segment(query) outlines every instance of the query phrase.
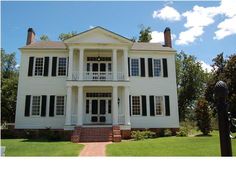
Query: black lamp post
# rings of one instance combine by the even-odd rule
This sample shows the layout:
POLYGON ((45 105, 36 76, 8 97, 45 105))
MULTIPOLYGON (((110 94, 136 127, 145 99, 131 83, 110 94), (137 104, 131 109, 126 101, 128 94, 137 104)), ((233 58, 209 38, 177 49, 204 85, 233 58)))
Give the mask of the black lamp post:
POLYGON ((232 151, 230 135, 230 128, 229 126, 230 124, 228 116, 228 105, 226 101, 228 94, 228 88, 226 84, 222 81, 218 81, 215 86, 215 97, 217 110, 218 114, 219 130, 220 138, 221 156, 232 156, 232 151))

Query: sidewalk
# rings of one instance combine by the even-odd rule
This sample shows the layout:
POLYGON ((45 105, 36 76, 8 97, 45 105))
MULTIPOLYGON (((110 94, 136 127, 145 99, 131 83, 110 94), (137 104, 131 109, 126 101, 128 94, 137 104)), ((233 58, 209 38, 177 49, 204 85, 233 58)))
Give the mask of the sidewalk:
POLYGON ((81 150, 80 156, 106 156, 105 152, 106 148, 107 143, 108 144, 110 144, 113 142, 90 142, 88 143, 81 143, 79 144, 84 144, 85 146, 82 151, 81 150))

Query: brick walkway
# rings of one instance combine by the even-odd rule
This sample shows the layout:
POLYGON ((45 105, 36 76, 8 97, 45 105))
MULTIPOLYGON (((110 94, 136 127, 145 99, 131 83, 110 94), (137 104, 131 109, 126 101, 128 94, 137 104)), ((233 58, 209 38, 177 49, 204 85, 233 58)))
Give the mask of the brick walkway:
POLYGON ((80 156, 106 156, 105 152, 106 148, 106 145, 111 143, 113 142, 92 142, 88 143, 80 143, 82 144, 86 145, 85 146, 82 151, 81 150, 80 156))

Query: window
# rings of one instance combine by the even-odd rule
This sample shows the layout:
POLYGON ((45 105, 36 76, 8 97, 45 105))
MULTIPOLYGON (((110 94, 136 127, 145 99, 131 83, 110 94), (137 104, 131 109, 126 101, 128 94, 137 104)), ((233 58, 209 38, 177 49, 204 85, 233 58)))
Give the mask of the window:
POLYGON ((155 115, 163 115, 163 97, 161 96, 155 96, 155 115))
POLYGON ((140 115, 140 97, 138 96, 132 96, 132 115, 140 115))
POLYGON ((89 114, 89 104, 90 100, 86 100, 86 114, 89 114))
POLYGON ((37 76, 42 76, 43 74, 43 69, 44 59, 42 58, 36 58, 35 62, 35 66, 34 75, 37 76))
POLYGON ((161 74, 161 63, 160 59, 153 59, 153 64, 154 62, 153 67, 154 76, 160 76, 161 74))
POLYGON ((108 113, 111 113, 111 100, 108 100, 108 113))
POLYGON ((63 96, 57 96, 56 99, 56 115, 64 115, 65 100, 65 97, 63 96))
POLYGON ((139 76, 139 59, 131 59, 131 75, 134 76, 139 76))
POLYGON ((39 116, 40 114, 40 103, 41 97, 39 96, 33 96, 32 99, 32 116, 39 116))
POLYGON ((59 58, 58 67, 58 76, 66 76, 67 62, 66 58, 59 58))

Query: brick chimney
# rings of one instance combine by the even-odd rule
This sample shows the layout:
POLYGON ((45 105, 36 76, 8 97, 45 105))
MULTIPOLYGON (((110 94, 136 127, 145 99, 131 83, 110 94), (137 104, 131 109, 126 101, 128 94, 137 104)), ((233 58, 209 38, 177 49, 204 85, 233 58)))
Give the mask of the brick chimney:
POLYGON ((165 47, 169 47, 172 48, 171 33, 171 29, 168 27, 166 27, 164 31, 164 37, 165 47))
POLYGON ((26 45, 28 45, 34 42, 35 37, 35 33, 33 29, 34 28, 28 28, 28 32, 27 37, 26 45))

